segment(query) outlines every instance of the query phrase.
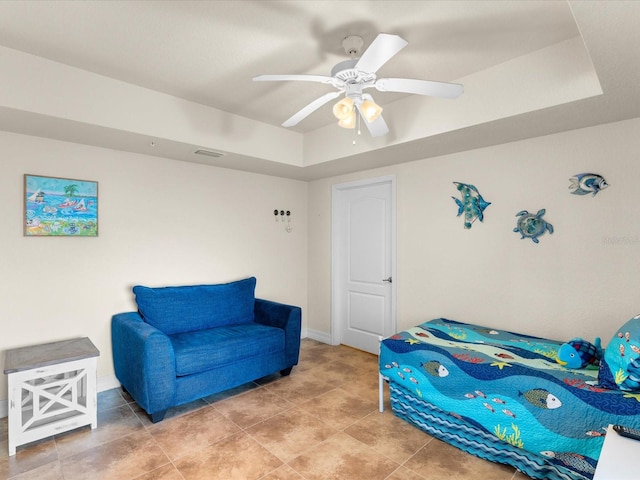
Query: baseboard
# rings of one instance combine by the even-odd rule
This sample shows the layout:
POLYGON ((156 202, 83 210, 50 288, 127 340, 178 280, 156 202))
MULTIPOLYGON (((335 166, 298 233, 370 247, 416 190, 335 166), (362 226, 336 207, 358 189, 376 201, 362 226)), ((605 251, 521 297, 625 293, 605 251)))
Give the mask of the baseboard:
POLYGON ((318 331, 310 329, 307 329, 307 337, 314 340, 330 345, 332 345, 332 339, 330 334, 325 332, 318 331))
POLYGON ((97 383, 96 387, 98 392, 109 390, 120 387, 121 385, 114 374, 110 376, 100 377, 97 378, 97 383))
MULTIPOLYGON (((101 392, 115 388, 119 388, 121 385, 116 378, 115 375, 110 375, 112 376, 98 377, 96 386, 97 392, 101 392)), ((0 418, 8 417, 8 400, 0 400, 0 418)))

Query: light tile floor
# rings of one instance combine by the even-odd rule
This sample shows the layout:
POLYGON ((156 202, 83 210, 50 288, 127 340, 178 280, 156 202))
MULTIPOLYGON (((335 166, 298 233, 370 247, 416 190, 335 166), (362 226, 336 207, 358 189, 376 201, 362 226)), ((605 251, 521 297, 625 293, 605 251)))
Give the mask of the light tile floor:
POLYGON ((145 480, 303 480, 409 480, 442 479, 525 480, 529 478, 513 468, 479 459, 433 438, 394 416, 387 403, 385 413, 377 411, 378 380, 376 356, 343 346, 332 347, 306 338, 302 341, 300 362, 289 377, 273 376, 169 411, 164 421, 154 425, 129 396, 116 389, 100 393, 98 397, 98 429, 86 427, 18 448, 16 456, 7 455, 7 418, 0 419, 0 479, 25 480, 128 479, 145 480))

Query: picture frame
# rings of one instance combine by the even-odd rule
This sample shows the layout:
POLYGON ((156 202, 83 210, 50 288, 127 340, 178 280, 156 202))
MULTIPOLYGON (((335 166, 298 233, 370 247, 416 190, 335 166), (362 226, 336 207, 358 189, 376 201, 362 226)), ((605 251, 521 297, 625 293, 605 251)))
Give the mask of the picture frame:
POLYGON ((25 174, 24 179, 24 202, 23 235, 30 237, 36 236, 94 237, 98 237, 98 182, 85 180, 25 174))

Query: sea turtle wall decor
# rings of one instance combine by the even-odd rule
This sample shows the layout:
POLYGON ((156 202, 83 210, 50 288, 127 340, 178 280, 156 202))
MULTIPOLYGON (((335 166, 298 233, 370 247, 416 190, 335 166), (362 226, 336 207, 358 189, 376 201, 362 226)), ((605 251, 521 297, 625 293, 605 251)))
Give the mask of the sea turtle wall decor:
POLYGON ((582 174, 577 174, 570 178, 570 184, 569 188, 572 194, 581 195, 586 195, 590 193, 594 196, 600 191, 609 186, 605 179, 600 175, 592 173, 580 173, 582 174))
POLYGON ((541 218, 546 213, 546 209, 541 209, 535 214, 530 213, 526 210, 521 211, 516 214, 518 218, 516 227, 513 231, 521 234, 521 239, 530 238, 535 243, 540 243, 537 237, 543 234, 547 231, 551 234, 553 234, 554 230, 553 226, 541 218))
POLYGON ((492 203, 484 200, 474 185, 457 182, 453 182, 461 195, 461 200, 452 196, 458 206, 458 211, 457 216, 460 216, 464 211, 464 228, 469 230, 477 218, 482 222, 484 217, 483 211, 492 203))

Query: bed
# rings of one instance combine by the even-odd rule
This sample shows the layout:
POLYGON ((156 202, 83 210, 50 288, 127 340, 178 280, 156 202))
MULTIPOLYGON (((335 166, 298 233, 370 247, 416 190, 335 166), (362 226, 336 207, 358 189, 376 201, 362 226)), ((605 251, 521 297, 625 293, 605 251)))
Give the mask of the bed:
MULTIPOLYGON (((379 363, 381 384, 380 401, 381 412, 383 380, 388 382, 392 409, 395 415, 411 423, 431 435, 479 457, 492 461, 512 465, 532 478, 556 480, 592 480, 608 424, 620 424, 640 429, 640 392, 602 388, 598 380, 599 369, 566 369, 555 361, 560 342, 440 318, 433 320, 394 335, 381 341, 379 363)), ((631 353, 628 333, 621 331, 613 337, 622 347, 612 342, 611 350, 627 348, 627 360, 631 353)))

